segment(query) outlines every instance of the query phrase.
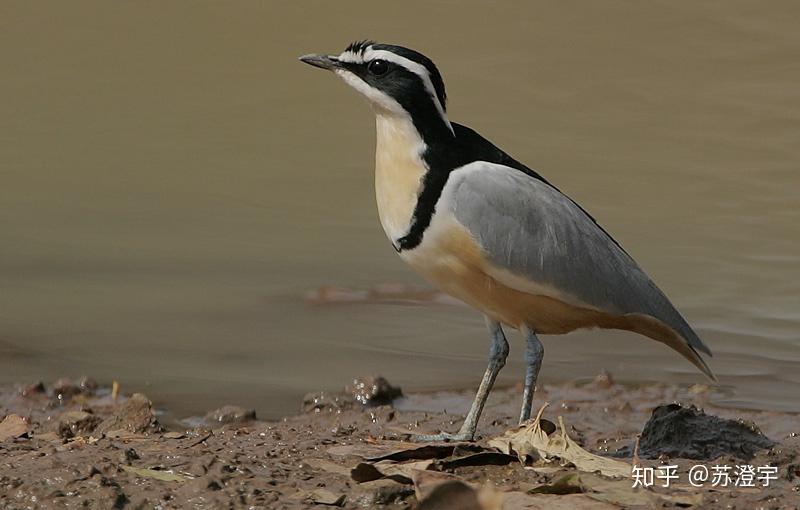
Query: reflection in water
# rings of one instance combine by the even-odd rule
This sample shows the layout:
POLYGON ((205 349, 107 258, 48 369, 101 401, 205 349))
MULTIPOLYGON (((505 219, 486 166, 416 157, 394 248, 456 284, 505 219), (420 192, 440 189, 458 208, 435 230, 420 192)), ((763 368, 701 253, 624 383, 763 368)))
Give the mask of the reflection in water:
MULTIPOLYGON (((2 382, 84 374, 141 388, 178 413, 191 414, 230 400, 257 407, 264 416, 295 411, 302 392, 345 384, 352 375, 380 372, 407 389, 472 386, 483 368, 486 344, 481 318, 467 308, 435 304, 381 302, 329 307, 306 305, 303 294, 326 285, 366 289, 385 283, 422 284, 397 258, 378 226, 372 189, 373 127, 369 108, 345 86, 296 62, 295 56, 312 51, 339 51, 351 39, 369 36, 422 49, 438 62, 449 88, 451 119, 470 125, 540 172, 593 213, 659 283, 716 353, 711 364, 725 388, 717 398, 733 405, 799 410, 800 312, 800 209, 797 196, 800 129, 799 7, 788 1, 765 10, 753 3, 728 2, 723 6, 666 3, 585 5, 579 11, 560 4, 522 2, 485 24, 486 9, 476 4, 426 3, 427 19, 406 4, 380 7, 364 2, 349 9, 275 3, 238 5, 179 3, 164 5, 47 2, 3 7, 0 47, 5 71, 0 86, 1 235, 0 266, 0 371, 2 382)), ((543 380, 592 376, 605 367, 619 378, 703 382, 692 366, 661 345, 623 332, 585 332, 547 339, 543 380)), ((512 362, 501 377, 506 384, 521 379, 520 342, 512 342, 512 362)))

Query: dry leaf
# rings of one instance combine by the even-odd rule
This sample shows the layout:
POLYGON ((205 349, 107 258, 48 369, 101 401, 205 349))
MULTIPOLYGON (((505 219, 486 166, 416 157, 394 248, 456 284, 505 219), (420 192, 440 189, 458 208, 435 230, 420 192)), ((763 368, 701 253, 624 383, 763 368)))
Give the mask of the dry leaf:
POLYGON ((478 453, 470 454, 464 456, 458 457, 441 459, 434 462, 435 469, 444 471, 448 471, 457 468, 470 466, 507 465, 517 459, 514 456, 503 453, 491 451, 486 451, 478 453))
POLYGON ((412 447, 401 449, 395 449, 390 452, 367 458, 365 460, 372 461, 391 460, 399 462, 410 460, 437 459, 442 459, 457 455, 461 452, 471 454, 484 452, 486 448, 470 443, 433 443, 422 445, 416 444, 412 447))
POLYGON ((497 448, 504 453, 509 454, 515 453, 524 464, 529 457, 535 460, 542 459, 546 461, 559 460, 563 463, 570 463, 576 466, 580 471, 599 472, 607 476, 622 477, 631 477, 631 465, 621 461, 598 456, 588 452, 582 448, 569 437, 562 417, 558 416, 559 430, 549 435, 543 430, 540 424, 541 417, 548 404, 546 402, 539 411, 535 420, 519 427, 489 441, 489 445, 497 448))
POLYGON ((351 476, 353 480, 360 483, 384 478, 388 478, 398 482, 408 484, 412 483, 412 478, 415 471, 427 469, 432 464, 433 460, 426 460, 414 462, 398 463, 386 460, 375 463, 361 463, 351 470, 351 476))
POLYGON ((334 446, 328 449, 327 453, 333 456, 357 456, 369 461, 376 461, 389 460, 398 461, 446 458, 455 454, 460 451, 474 453, 485 451, 483 447, 470 443, 443 443, 423 444, 401 441, 380 441, 368 444, 364 443, 334 446))

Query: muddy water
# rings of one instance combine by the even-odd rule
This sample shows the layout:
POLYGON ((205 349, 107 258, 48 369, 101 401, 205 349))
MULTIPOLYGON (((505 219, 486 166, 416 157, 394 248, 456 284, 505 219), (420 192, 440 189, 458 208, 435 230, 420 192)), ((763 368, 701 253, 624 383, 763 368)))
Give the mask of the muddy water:
MULTIPOLYGON (((543 174, 590 210, 660 284, 715 352, 711 365, 722 381, 717 403, 800 411, 800 198, 800 30, 800 8, 793 2, 690 3, 520 3, 500 11, 481 3, 444 2, 379 6, 370 1, 333 8, 329 3, 198 3, 16 2, 0 6, 0 240, 0 382, 89 374, 145 390, 161 405, 189 415, 231 400, 256 407, 265 417, 293 411, 305 390, 341 387, 351 375, 378 372, 407 389, 473 386, 483 368, 486 345, 481 318, 463 306, 385 303, 308 306, 303 293, 326 284, 364 289, 387 282, 422 283, 394 254, 377 223, 372 187, 373 123, 368 107, 341 83, 294 60, 301 53, 339 50, 353 38, 371 37, 419 48, 438 61, 449 88, 451 119, 474 127, 543 174)), ((623 333, 587 332, 547 339, 543 379, 589 377, 605 367, 622 380, 701 382, 693 367, 659 344, 623 333)), ((513 383, 522 375, 517 340, 502 382, 513 383)))

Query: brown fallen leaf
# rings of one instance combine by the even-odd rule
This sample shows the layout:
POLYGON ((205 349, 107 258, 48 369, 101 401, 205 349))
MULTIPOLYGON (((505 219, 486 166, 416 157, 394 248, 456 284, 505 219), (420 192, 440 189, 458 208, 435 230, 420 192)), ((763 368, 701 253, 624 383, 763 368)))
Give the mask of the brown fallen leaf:
POLYGON ((383 454, 366 458, 366 460, 371 461, 391 460, 399 462, 411 460, 434 459, 442 459, 453 456, 457 456, 460 453, 477 453, 484 452, 486 448, 470 443, 444 443, 438 444, 435 443, 422 445, 416 444, 413 447, 401 449, 396 449, 390 452, 383 454))
POLYGON ((149 478, 169 482, 182 482, 188 479, 185 477, 169 471, 157 470, 142 468, 135 468, 137 467, 122 465, 124 466, 120 466, 122 470, 143 478, 149 478))
POLYGON ((0 424, 0 441, 4 441, 8 439, 14 439, 27 435, 30 429, 28 422, 22 417, 16 414, 8 414, 0 424))
POLYGON ((431 465, 433 461, 427 460, 413 462, 399 463, 393 461, 386 460, 373 463, 360 463, 350 471, 351 476, 353 480, 359 483, 386 478, 402 483, 411 484, 414 472, 418 470, 425 470, 431 465))
POLYGON ((502 435, 490 440, 489 445, 495 447, 505 454, 516 454, 524 465, 528 459, 537 460, 541 459, 547 462, 558 461, 575 465, 579 470, 589 472, 599 472, 604 475, 618 477, 631 477, 631 465, 624 462, 599 456, 588 452, 581 447, 569 437, 562 417, 558 416, 559 430, 548 435, 541 426, 541 417, 548 404, 546 402, 540 409, 535 419, 519 427, 507 431, 502 435))
POLYGON ((436 460, 433 464, 435 469, 445 471, 462 467, 475 466, 481 466, 496 465, 501 466, 506 465, 517 460, 514 456, 499 452, 490 451, 478 452, 480 453, 469 454, 464 456, 448 458, 436 460))
POLYGON ((384 460, 403 461, 409 460, 438 459, 449 457, 461 451, 475 453, 487 450, 473 443, 437 443, 421 445, 416 443, 401 441, 372 441, 374 442, 335 446, 328 449, 327 453, 333 456, 356 456, 372 462, 384 460))

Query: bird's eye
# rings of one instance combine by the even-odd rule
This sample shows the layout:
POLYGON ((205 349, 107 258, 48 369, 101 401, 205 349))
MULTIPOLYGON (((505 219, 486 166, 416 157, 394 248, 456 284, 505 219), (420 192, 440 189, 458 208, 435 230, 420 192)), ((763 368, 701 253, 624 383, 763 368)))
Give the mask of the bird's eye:
POLYGON ((384 60, 376 59, 369 62, 367 68, 370 73, 374 75, 379 76, 384 75, 388 71, 389 67, 388 63, 384 60))

